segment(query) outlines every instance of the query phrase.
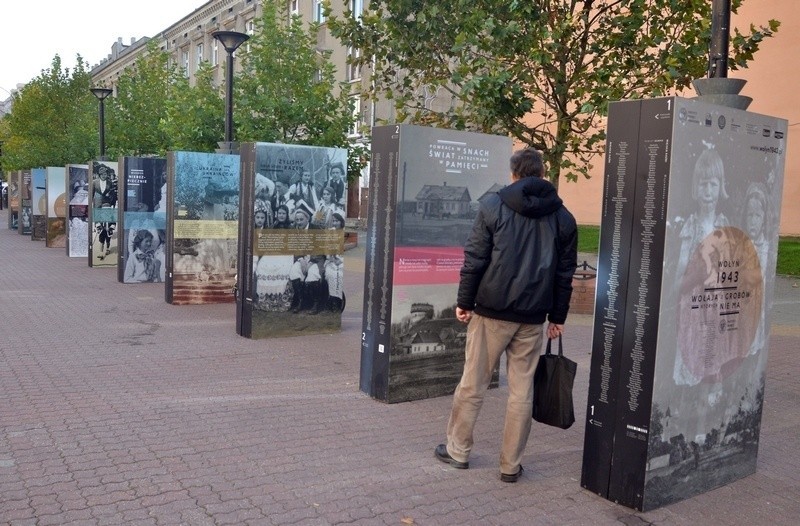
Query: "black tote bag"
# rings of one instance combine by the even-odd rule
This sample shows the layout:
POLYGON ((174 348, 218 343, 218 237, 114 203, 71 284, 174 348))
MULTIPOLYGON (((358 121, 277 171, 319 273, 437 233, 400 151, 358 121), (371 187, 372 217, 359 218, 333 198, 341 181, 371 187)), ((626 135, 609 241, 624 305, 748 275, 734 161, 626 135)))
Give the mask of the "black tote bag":
POLYGON ((559 336, 559 350, 558 355, 552 354, 551 349, 552 340, 548 339, 545 353, 539 359, 533 378, 533 403, 532 416, 534 420, 545 424, 563 429, 569 428, 575 421, 572 392, 577 366, 575 362, 563 356, 563 352, 561 336, 559 336))

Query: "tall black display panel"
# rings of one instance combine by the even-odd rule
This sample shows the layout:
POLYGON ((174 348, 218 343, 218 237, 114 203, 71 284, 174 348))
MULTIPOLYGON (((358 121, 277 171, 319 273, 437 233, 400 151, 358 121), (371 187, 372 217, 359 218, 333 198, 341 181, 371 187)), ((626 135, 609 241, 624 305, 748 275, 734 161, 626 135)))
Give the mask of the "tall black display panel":
POLYGON ((167 182, 164 208, 166 212, 165 277, 165 300, 173 305, 196 304, 233 303, 237 258, 239 195, 239 155, 192 152, 167 152, 167 182))
POLYGON ((60 167, 46 167, 46 190, 45 190, 47 202, 46 225, 46 237, 45 241, 47 247, 66 248, 66 222, 67 206, 66 183, 66 168, 62 166, 60 167))
POLYGON ((23 170, 19 172, 19 184, 20 196, 19 211, 18 232, 22 235, 30 236, 32 231, 33 210, 32 207, 32 179, 30 170, 23 170))
POLYGON ((248 338, 262 338, 337 332, 341 329, 341 314, 345 304, 344 287, 344 224, 347 189, 346 178, 347 150, 342 148, 264 143, 245 143, 240 146, 241 166, 241 187, 239 207, 239 232, 237 298, 237 333, 248 338))
POLYGON ((509 182, 510 138, 498 136, 406 125, 375 127, 373 132, 366 257, 360 380, 360 389, 374 398, 391 403, 446 395, 454 391, 463 370, 466 326, 455 319, 455 307, 460 268, 463 263, 463 247, 471 229, 480 199, 487 193, 494 192, 509 182))
POLYGON ((610 104, 609 108, 602 218, 582 480, 582 486, 613 501, 644 511, 699 494, 755 472, 769 336, 768 307, 773 293, 787 127, 784 120, 682 98, 670 97, 610 104))
POLYGON ((117 262, 118 281, 122 283, 165 282, 166 206, 166 159, 150 157, 122 157, 120 165, 120 169, 118 205, 120 210, 118 217, 117 231, 119 236, 117 262))
POLYGON ((20 201, 20 179, 18 170, 10 173, 8 188, 8 228, 12 230, 18 229, 20 201))
POLYGON ((31 239, 45 241, 47 230, 47 204, 46 188, 47 172, 45 168, 35 168, 31 170, 32 187, 31 191, 32 199, 32 216, 31 239))
POLYGON ((117 266, 118 239, 119 235, 117 229, 118 211, 118 161, 90 161, 88 171, 91 178, 91 188, 89 192, 89 212, 88 221, 90 238, 88 249, 88 263, 90 267, 113 267, 117 266))
POLYGON ((66 165, 66 187, 69 194, 66 222, 67 233, 66 238, 66 252, 69 257, 88 257, 90 235, 89 230, 89 178, 88 165, 66 165))

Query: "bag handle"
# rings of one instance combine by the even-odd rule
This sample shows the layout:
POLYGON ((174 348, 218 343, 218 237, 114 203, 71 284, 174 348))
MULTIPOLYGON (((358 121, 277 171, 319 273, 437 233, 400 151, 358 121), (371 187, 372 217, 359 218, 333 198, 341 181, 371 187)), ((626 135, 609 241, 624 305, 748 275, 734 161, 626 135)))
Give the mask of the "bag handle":
MULTIPOLYGON (((559 350, 558 355, 563 358, 563 351, 562 336, 563 335, 559 334, 558 339, 559 350)), ((552 339, 548 338, 545 353, 547 355, 553 354, 551 352, 551 345, 552 339)))

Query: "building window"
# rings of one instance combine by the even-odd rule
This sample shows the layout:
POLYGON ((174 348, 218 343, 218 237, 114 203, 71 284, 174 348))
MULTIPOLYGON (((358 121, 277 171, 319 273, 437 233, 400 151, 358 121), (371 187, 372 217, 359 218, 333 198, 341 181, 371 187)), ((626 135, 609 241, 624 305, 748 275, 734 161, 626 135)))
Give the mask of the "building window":
POLYGON ((211 58, 211 62, 212 66, 217 66, 219 62, 218 57, 219 43, 217 39, 213 39, 212 46, 211 58))
POLYGON ((183 49, 181 52, 181 60, 180 65, 182 69, 183 67, 184 76, 189 77, 189 53, 188 49, 183 49))
POLYGON ((348 133, 348 138, 356 138, 361 136, 360 129, 362 123, 361 106, 360 96, 351 96, 350 99, 352 106, 352 121, 348 133))
POLYGON ((363 12, 363 0, 350 0, 350 9, 352 13, 353 18, 357 20, 361 19, 363 12))
MULTIPOLYGON (((246 30, 246 34, 252 38, 255 32, 255 20, 250 20, 245 23, 246 30)), ((245 45, 246 52, 250 53, 251 47, 250 40, 248 40, 245 45)))
POLYGON ((205 59, 204 54, 204 44, 199 42, 196 46, 196 68, 199 68, 204 60, 205 59))
POLYGON ((289 10, 291 15, 299 15, 299 0, 290 0, 289 5, 289 10))
POLYGON ((324 7, 323 0, 313 0, 313 18, 314 22, 321 23, 325 23, 324 7))
POLYGON ((353 81, 357 80, 361 78, 361 69, 360 65, 353 62, 360 59, 360 49, 352 47, 348 47, 347 52, 347 81, 353 81))

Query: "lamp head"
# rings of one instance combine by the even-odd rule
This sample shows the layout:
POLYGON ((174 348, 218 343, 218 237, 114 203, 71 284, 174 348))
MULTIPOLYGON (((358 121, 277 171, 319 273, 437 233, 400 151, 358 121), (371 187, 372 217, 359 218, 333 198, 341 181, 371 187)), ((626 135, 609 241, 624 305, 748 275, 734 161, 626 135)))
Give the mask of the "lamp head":
POLYGON ((243 43, 250 38, 249 35, 243 33, 232 31, 216 31, 212 33, 212 37, 218 40, 223 46, 228 53, 232 53, 243 43))
POLYGON ((90 90, 95 97, 102 101, 103 100, 113 93, 112 89, 100 87, 89 88, 90 90))

